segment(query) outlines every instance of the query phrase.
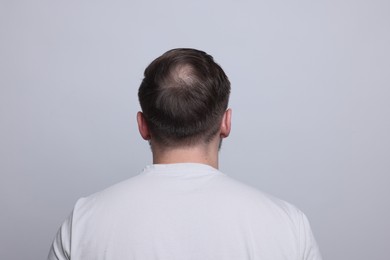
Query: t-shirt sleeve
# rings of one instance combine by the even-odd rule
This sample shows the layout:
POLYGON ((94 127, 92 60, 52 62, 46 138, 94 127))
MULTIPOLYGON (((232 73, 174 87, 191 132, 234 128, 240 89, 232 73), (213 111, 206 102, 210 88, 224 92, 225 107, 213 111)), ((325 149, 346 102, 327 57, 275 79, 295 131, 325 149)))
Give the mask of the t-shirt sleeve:
POLYGON ((305 214, 301 212, 298 213, 300 213, 299 230, 299 238, 300 250, 302 258, 300 259, 305 260, 322 260, 322 258, 317 244, 313 234, 308 220, 305 214))
POLYGON ((49 254, 47 259, 50 260, 70 260, 71 244, 71 239, 72 217, 72 213, 63 223, 59 229, 54 240, 50 249, 49 254))

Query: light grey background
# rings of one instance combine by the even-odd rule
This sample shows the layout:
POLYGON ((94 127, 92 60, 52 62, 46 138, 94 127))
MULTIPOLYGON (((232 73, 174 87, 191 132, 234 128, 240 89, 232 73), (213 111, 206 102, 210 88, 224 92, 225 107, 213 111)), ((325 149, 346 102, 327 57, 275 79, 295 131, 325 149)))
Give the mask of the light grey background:
POLYGON ((232 82, 233 129, 221 152, 221 170, 233 177, 293 203, 307 214, 325 259, 389 260, 390 224, 389 180, 390 160, 390 101, 390 2, 385 0, 275 1, 181 1, 177 0, 163 1, 73 1, 48 0, 38 1, 0 0, 0 212, 0 260, 45 259, 52 240, 63 219, 69 214, 76 200, 136 174, 151 161, 149 147, 138 135, 135 119, 139 107, 136 94, 144 68, 156 57, 173 47, 192 47, 202 49, 212 54, 225 70, 232 82))

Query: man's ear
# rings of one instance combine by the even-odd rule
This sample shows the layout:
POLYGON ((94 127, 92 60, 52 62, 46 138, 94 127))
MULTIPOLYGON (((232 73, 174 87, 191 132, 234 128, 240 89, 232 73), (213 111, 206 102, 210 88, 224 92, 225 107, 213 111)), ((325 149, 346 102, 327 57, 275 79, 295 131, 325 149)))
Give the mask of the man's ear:
POLYGON ((146 140, 150 140, 151 138, 150 132, 145 118, 142 112, 138 112, 137 115, 137 120, 139 132, 143 139, 146 140))
POLYGON ((225 111, 225 112, 222 119, 220 131, 220 136, 221 138, 225 138, 229 136, 231 129, 231 121, 232 111, 230 108, 225 111))

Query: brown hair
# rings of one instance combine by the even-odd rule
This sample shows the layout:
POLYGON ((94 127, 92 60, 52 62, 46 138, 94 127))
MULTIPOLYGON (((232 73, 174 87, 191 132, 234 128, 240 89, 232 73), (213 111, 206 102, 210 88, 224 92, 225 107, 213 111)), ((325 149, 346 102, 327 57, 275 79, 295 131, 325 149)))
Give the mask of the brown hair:
POLYGON ((230 91, 230 82, 221 67, 213 61, 213 57, 202 51, 193 49, 183 48, 168 51, 156 59, 145 69, 144 78, 139 88, 138 95, 142 110, 151 133, 158 143, 168 146, 189 145, 201 142, 209 142, 214 135, 218 132, 223 114, 227 108, 230 91))

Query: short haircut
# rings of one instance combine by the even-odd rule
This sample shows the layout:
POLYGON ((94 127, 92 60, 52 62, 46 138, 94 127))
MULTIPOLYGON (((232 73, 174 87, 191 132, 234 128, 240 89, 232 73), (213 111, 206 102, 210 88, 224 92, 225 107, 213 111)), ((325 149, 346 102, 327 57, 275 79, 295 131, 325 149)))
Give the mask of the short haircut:
POLYGON ((200 143, 208 143, 218 132, 223 115, 227 108, 230 92, 230 81, 220 66, 214 60, 212 56, 200 50, 184 48, 170 50, 156 59, 145 69, 144 78, 139 88, 138 95, 143 113, 153 138, 160 144, 167 146, 187 146, 200 143))

